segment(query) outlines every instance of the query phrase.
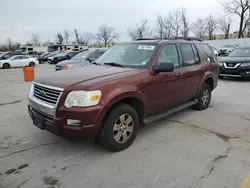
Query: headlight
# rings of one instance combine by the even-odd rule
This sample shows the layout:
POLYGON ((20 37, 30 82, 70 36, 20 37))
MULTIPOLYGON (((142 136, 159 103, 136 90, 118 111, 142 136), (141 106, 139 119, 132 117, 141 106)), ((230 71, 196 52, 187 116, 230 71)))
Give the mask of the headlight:
POLYGON ((34 84, 32 82, 29 93, 29 98, 32 98, 34 88, 34 84))
POLYGON ((250 66, 250 63, 243 63, 239 66, 244 67, 250 66))
POLYGON ((96 90, 92 91, 71 91, 67 96, 64 105, 66 108, 77 107, 86 107, 93 106, 98 104, 101 98, 101 91, 99 90, 96 90))
POLYGON ((75 65, 72 64, 68 64, 70 65, 64 65, 64 69, 74 68, 72 67, 75 65))
POLYGON ((219 61, 218 62, 219 66, 223 66, 223 63, 219 61))

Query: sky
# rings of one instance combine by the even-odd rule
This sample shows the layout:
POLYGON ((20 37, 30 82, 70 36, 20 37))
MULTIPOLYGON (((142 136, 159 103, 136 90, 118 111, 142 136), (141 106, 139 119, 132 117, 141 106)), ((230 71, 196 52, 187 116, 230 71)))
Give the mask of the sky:
MULTIPOLYGON (((211 14, 215 16, 223 13, 223 9, 219 3, 215 0, 155 0, 151 1, 141 0, 77 0, 44 0, 40 1, 34 0, 0 0, 0 10, 1 14, 0 31, 0 43, 6 43, 6 38, 10 37, 13 40, 23 43, 31 40, 32 33, 38 33, 42 41, 49 39, 54 40, 56 33, 66 29, 72 32, 75 27, 81 32, 89 32, 96 33, 99 26, 103 24, 114 27, 120 36, 120 41, 130 40, 127 34, 127 29, 134 26, 143 19, 147 19, 150 25, 154 26, 156 18, 156 14, 159 13, 166 17, 170 9, 178 8, 182 6, 186 8, 189 20, 193 21, 199 17, 203 18, 211 14)), ((73 37, 73 33, 71 33, 71 38, 73 37)))

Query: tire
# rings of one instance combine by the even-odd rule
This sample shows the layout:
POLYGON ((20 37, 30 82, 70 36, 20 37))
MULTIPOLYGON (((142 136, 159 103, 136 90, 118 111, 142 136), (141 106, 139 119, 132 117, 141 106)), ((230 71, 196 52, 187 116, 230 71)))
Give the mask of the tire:
POLYGON ((204 110, 208 108, 211 100, 211 88, 209 84, 208 83, 204 83, 201 89, 197 99, 198 99, 198 103, 192 107, 194 108, 192 109, 200 110, 204 110))
POLYGON ((29 65, 29 66, 34 67, 35 65, 35 63, 34 62, 30 62, 29 65))
POLYGON ((117 104, 107 115, 107 116, 104 121, 100 132, 97 139, 99 143, 107 149, 111 151, 116 152, 123 150, 127 148, 132 144, 136 137, 138 131, 139 125, 139 120, 138 115, 135 109, 131 106, 127 104, 117 104), (127 140, 126 138, 124 135, 127 135, 127 140), (125 119, 124 123, 121 122, 125 119), (126 126, 126 121, 128 122, 126 126))
POLYGON ((219 79, 223 79, 225 77, 223 76, 219 76, 219 79))
POLYGON ((4 63, 3 66, 4 69, 9 69, 11 67, 9 63, 4 63))

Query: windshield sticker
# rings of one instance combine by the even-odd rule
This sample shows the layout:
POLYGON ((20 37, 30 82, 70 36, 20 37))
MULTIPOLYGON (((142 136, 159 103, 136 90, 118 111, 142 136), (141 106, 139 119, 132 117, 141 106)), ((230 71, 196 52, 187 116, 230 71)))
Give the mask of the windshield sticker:
POLYGON ((142 60, 141 65, 146 65, 147 63, 147 61, 143 61, 142 60))
POLYGON ((153 50, 154 48, 154 46, 142 45, 141 44, 138 48, 138 49, 147 50, 153 50))

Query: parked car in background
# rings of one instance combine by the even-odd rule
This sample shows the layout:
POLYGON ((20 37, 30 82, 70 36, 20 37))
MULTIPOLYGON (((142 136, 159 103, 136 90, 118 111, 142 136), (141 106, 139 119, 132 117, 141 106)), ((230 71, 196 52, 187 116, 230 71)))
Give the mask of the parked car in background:
POLYGON ((0 55, 0 60, 4 60, 16 55, 25 55, 21 52, 17 52, 19 51, 15 52, 8 52, 1 56, 0 55))
POLYGON ((46 52, 42 54, 38 57, 38 58, 39 63, 41 64, 45 62, 45 58, 46 58, 52 53, 46 52))
POLYGON ((35 79, 30 89, 28 111, 34 125, 43 130, 48 130, 58 135, 74 135, 81 136, 96 137, 96 141, 112 151, 120 151, 129 147, 135 139, 139 128, 139 124, 148 124, 184 109, 191 107, 198 110, 204 110, 208 108, 210 103, 212 91, 216 88, 218 80, 219 67, 214 57, 213 51, 207 44, 190 37, 186 38, 183 37, 166 40, 140 40, 132 42, 115 45, 97 59, 93 64, 89 64, 85 66, 65 71, 60 71, 41 77, 35 79))
POLYGON ((73 51, 69 52, 64 52, 60 53, 56 56, 54 58, 52 62, 52 64, 57 64, 57 63, 62 61, 65 60, 69 60, 80 52, 81 51, 73 51))
POLYGON ((31 57, 27 55, 17 55, 13 56, 5 60, 0 60, 0 68, 9 69, 7 68, 17 67, 30 66, 34 66, 38 64, 39 64, 38 59, 36 58, 31 57))
POLYGON ((250 78, 250 46, 242 46, 237 48, 233 51, 226 57, 220 58, 219 57, 218 62, 220 66, 220 75, 219 73, 220 78, 227 77, 237 77, 250 78))
POLYGON ((43 62, 47 62, 52 61, 55 56, 61 52, 50 52, 50 54, 48 54, 48 55, 43 57, 43 62))
POLYGON ((67 69, 75 67, 79 67, 85 65, 86 63, 94 61, 100 57, 106 50, 106 49, 101 50, 85 51, 79 53, 75 56, 69 60, 65 60, 60 62, 56 64, 55 69, 57 71, 65 69, 67 69))
POLYGON ((236 45, 232 45, 228 44, 229 45, 224 45, 220 48, 219 49, 218 56, 228 56, 237 46, 236 45))
POLYGON ((32 57, 38 58, 40 55, 40 53, 36 51, 29 51, 24 54, 26 54, 32 57))

